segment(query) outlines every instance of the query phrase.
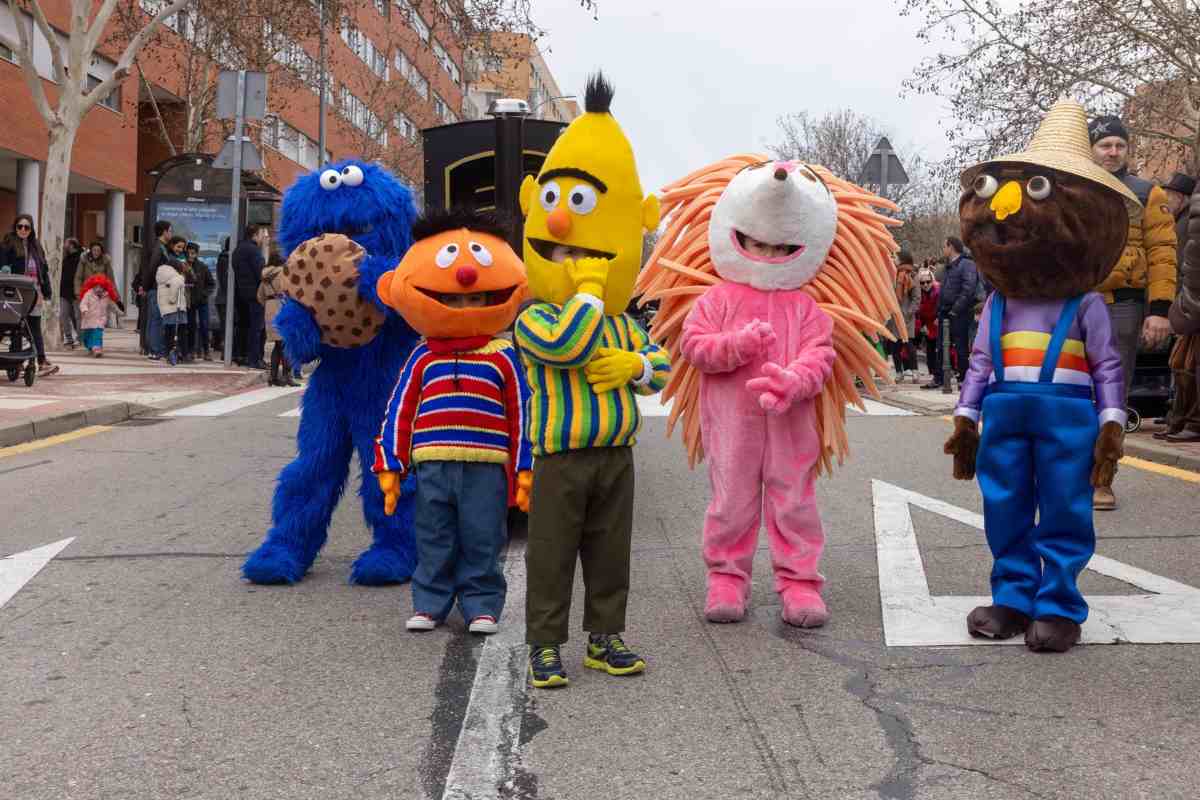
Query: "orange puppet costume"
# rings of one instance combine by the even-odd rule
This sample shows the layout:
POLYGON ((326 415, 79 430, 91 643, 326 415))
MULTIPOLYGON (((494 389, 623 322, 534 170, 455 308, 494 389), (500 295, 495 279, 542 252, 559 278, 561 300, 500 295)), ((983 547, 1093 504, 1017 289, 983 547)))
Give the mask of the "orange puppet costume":
POLYGON ((691 461, 707 455, 712 496, 703 529, 703 553, 708 570, 705 617, 712 622, 736 622, 746 614, 759 527, 765 521, 784 622, 801 627, 822 626, 830 616, 822 595, 824 579, 819 570, 825 536, 815 498, 815 477, 845 455, 844 403, 860 402, 854 380, 857 375, 874 391, 870 371, 887 376, 887 368, 862 333, 886 335, 885 318, 901 318, 891 286, 894 243, 884 225, 896 223, 870 209, 891 204, 835 178, 821 167, 740 155, 707 168, 664 190, 664 205, 675 212, 640 281, 646 300, 661 300, 652 336, 667 343, 682 364, 664 395, 674 398, 671 427, 682 418, 691 461))
POLYGON ((415 535, 419 562, 413 576, 413 617, 406 623, 409 630, 430 630, 445 619, 457 601, 471 632, 490 633, 496 631, 507 587, 497 562, 506 537, 506 517, 510 501, 527 507, 527 493, 517 487, 527 483, 533 455, 524 428, 529 393, 517 354, 511 343, 495 336, 512 322, 527 292, 524 267, 496 224, 483 216, 459 212, 434 212, 414 224, 414 244, 396 269, 381 276, 378 285, 380 298, 425 337, 404 365, 389 403, 377 442, 374 466, 389 515, 394 510, 405 474, 416 473, 415 535))

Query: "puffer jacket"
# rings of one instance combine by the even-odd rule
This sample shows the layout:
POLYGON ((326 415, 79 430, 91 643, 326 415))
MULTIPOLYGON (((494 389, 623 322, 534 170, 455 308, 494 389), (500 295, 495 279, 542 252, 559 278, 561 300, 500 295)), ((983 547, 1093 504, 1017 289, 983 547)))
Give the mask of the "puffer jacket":
POLYGON ((1176 278, 1176 246, 1175 221, 1167 205, 1166 195, 1160 187, 1122 170, 1114 174, 1130 188, 1142 203, 1144 211, 1140 222, 1131 221, 1125 249, 1121 259, 1113 271, 1097 289, 1108 303, 1127 298, 1143 299, 1149 304, 1148 313, 1165 317, 1175 296, 1176 278))
POLYGON ((1189 335, 1200 334, 1200 188, 1191 197, 1188 230, 1188 240, 1184 253, 1184 260, 1180 273, 1180 285, 1177 299, 1170 309, 1169 318, 1173 332, 1180 335, 1189 335))
POLYGON ((282 301, 283 266, 268 266, 263 271, 256 298, 260 304, 264 306, 264 317, 266 324, 266 342, 275 342, 280 340, 280 336, 273 323, 274 318, 279 312, 282 301))
POLYGON ((186 312, 188 308, 188 295, 184 276, 169 261, 159 266, 156 273, 157 291, 157 299, 160 313, 163 317, 176 312, 186 312))

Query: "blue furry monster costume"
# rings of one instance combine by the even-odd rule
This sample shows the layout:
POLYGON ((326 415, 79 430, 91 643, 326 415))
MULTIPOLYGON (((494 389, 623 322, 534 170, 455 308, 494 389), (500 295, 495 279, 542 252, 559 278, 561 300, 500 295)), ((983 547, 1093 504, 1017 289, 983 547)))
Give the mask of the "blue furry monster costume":
POLYGON ((321 359, 303 395, 297 440, 298 456, 280 472, 273 500, 272 525, 263 543, 243 563, 242 575, 257 584, 291 584, 303 579, 326 540, 328 526, 347 479, 354 450, 358 452, 362 476, 360 491, 365 519, 373 533, 373 543, 354 562, 349 582, 369 586, 409 581, 416 564, 413 524, 413 487, 407 485, 393 516, 385 515, 383 495, 371 472, 375 443, 391 390, 419 337, 400 316, 380 302, 375 285, 381 275, 397 265, 411 244, 411 226, 416 214, 410 191, 381 166, 347 159, 299 178, 284 194, 278 240, 284 252, 292 254, 284 273, 288 297, 273 321, 294 364, 321 359), (328 276, 316 275, 300 256, 317 253, 319 246, 323 254, 352 252, 355 257, 328 268, 328 276), (354 321, 336 325, 348 301, 369 324, 354 321), (338 284, 323 294, 333 272, 338 284), (332 309, 334 296, 343 304, 332 309), (354 335, 341 329, 352 326, 354 335))

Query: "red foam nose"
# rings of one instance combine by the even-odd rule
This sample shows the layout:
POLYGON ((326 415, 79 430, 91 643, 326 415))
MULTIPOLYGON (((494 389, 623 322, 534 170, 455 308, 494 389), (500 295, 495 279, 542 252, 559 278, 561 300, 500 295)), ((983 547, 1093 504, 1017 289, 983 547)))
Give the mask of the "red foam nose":
POLYGON ((470 287, 477 281, 478 273, 476 269, 468 266, 457 268, 455 275, 458 282, 464 287, 470 287))

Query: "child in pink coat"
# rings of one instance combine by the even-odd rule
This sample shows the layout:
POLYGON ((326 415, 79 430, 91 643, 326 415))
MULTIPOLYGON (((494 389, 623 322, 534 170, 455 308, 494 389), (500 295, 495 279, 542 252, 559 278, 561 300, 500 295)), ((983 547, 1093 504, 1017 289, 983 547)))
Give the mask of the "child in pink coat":
POLYGON ((714 208, 709 229, 709 246, 714 268, 724 281, 707 290, 696 302, 684 324, 681 352, 701 372, 700 405, 702 443, 708 460, 712 497, 703 529, 703 555, 709 571, 705 615, 712 622, 735 622, 745 617, 760 523, 765 519, 774 572, 774 588, 782 600, 782 617, 789 625, 818 627, 828 620, 819 567, 825 537, 815 498, 815 467, 823 454, 813 403, 831 374, 835 354, 832 344, 833 321, 802 288, 821 268, 835 236, 837 207, 831 192, 809 168, 795 162, 774 162, 745 170, 734 177, 714 208))
POLYGON ((103 356, 103 332, 106 322, 110 303, 115 303, 123 313, 125 309, 113 284, 105 275, 98 274, 90 277, 82 284, 80 296, 81 341, 92 356, 99 357, 103 356))

